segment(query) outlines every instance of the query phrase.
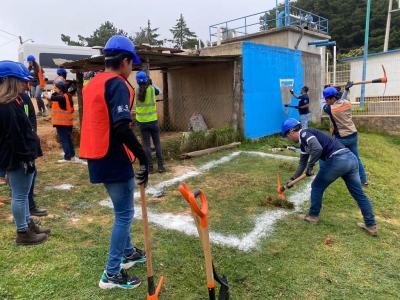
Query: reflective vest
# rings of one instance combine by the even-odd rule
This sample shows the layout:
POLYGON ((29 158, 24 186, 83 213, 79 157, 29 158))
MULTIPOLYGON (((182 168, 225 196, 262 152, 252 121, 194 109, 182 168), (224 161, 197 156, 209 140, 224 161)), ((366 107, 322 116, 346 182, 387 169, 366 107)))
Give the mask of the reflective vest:
MULTIPOLYGON (((111 124, 110 113, 105 98, 105 86, 107 81, 117 77, 124 81, 126 84, 130 93, 129 106, 130 110, 132 107, 134 94, 134 90, 125 78, 116 74, 108 72, 103 72, 97 74, 83 89, 83 113, 80 144, 80 158, 91 159, 100 159, 106 156, 109 149, 111 124)), ((135 157, 131 151, 124 145, 125 150, 131 162, 133 162, 135 157)))
POLYGON ((61 77, 60 75, 56 77, 53 81, 52 93, 56 92, 55 91, 55 84, 58 82, 56 81, 61 81, 62 79, 64 85, 65 84, 67 83, 66 79, 62 76, 61 77))
POLYGON ((39 66, 39 70, 38 75, 40 88, 41 86, 42 88, 45 87, 46 84, 44 80, 43 70, 41 66, 39 66))
POLYGON ((73 117, 74 109, 72 105, 71 107, 70 99, 68 94, 64 94, 63 96, 65 97, 66 101, 66 110, 61 109, 59 105, 58 101, 56 101, 52 102, 52 111, 51 115, 52 125, 55 126, 73 126, 73 117))
POLYGON ((155 93, 155 89, 151 84, 146 90, 146 94, 144 103, 136 99, 139 92, 139 88, 135 88, 135 96, 134 100, 136 108, 136 118, 138 122, 144 123, 153 121, 157 120, 156 102, 155 93))

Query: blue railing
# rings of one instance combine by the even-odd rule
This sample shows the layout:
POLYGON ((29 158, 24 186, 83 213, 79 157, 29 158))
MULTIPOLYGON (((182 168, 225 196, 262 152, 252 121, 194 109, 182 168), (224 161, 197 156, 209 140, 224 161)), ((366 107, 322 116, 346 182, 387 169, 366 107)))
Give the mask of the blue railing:
POLYGON ((299 25, 306 29, 328 35, 328 27, 329 21, 327 19, 296 7, 291 5, 287 6, 280 6, 276 9, 270 10, 227 21, 209 26, 210 41, 212 42, 218 40, 218 29, 220 32, 220 38, 223 40, 258 32, 275 28, 279 28, 291 25, 299 25))

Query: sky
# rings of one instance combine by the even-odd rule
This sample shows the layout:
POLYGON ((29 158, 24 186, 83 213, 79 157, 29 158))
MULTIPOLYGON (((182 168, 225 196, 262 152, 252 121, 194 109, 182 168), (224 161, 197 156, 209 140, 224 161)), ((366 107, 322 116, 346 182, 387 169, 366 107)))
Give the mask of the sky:
POLYGON ((33 39, 36 44, 65 45, 61 40, 61 33, 70 36, 72 40, 78 40, 78 34, 88 37, 104 22, 109 21, 116 27, 132 34, 147 26, 147 19, 151 21, 152 28, 159 28, 160 39, 171 39, 172 35, 169 31, 176 23, 182 13, 190 30, 196 33, 204 42, 210 40, 209 33, 209 26, 253 14, 273 9, 276 4, 276 0, 167 0, 148 0, 141 2, 134 0, 72 0, 61 2, 50 0, 20 0, 16 1, 2 1, 0 15, 0 60, 18 60, 18 48, 20 44, 18 36, 22 36, 22 41, 33 39))

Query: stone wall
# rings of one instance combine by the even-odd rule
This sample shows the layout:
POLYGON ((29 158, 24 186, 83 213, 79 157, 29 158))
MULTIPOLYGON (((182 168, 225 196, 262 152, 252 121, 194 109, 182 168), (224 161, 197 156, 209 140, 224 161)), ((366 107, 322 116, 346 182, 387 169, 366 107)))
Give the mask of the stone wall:
MULTIPOLYGON (((369 130, 378 132, 382 132, 386 133, 390 135, 400 135, 400 116, 353 116, 353 121, 357 128, 363 127, 369 130)), ((322 119, 325 122, 329 122, 328 116, 323 116, 322 119)))

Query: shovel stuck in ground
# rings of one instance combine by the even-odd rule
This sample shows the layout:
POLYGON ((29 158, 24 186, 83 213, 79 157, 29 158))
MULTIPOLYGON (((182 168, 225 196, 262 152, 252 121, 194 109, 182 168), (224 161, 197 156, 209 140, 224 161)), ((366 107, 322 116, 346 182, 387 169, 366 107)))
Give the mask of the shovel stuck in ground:
POLYGON ((229 300, 230 294, 230 288, 228 284, 227 278, 224 274, 222 278, 217 275, 212 261, 208 225, 208 203, 205 195, 202 191, 198 189, 192 192, 186 184, 180 181, 178 189, 184 198, 190 205, 192 213, 198 232, 201 242, 204 254, 206 266, 207 284, 209 296, 209 300, 215 300, 215 287, 214 278, 221 286, 219 292, 218 300, 229 300), (201 209, 196 201, 196 197, 199 197, 201 202, 201 209))

